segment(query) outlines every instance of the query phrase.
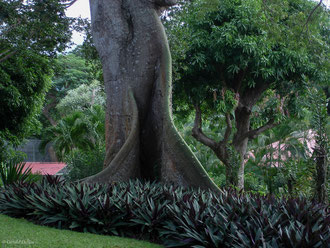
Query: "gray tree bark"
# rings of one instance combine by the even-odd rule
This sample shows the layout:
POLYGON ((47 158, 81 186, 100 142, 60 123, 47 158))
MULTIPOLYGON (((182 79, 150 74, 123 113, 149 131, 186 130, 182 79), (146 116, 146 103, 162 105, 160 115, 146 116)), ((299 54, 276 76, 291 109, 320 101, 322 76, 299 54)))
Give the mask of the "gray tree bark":
POLYGON ((171 113, 171 59, 166 35, 159 18, 162 8, 175 4, 175 0, 90 0, 93 38, 102 63, 107 100, 106 113, 106 154, 104 170, 84 181, 91 182, 110 183, 116 181, 125 181, 136 178, 142 178, 150 180, 157 180, 168 183, 184 186, 200 187, 206 189, 218 190, 201 165, 178 133, 173 124, 171 113))

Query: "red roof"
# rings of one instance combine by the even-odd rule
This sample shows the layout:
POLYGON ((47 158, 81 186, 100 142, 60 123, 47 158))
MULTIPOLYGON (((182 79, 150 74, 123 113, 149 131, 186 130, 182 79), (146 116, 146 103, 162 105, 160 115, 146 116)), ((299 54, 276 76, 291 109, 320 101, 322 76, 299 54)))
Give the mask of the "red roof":
POLYGON ((27 169, 29 166, 32 170, 32 173, 39 173, 42 175, 47 175, 45 174, 54 175, 65 167, 67 165, 64 163, 60 163, 54 162, 56 163, 48 162, 26 162, 25 167, 23 168, 27 169))

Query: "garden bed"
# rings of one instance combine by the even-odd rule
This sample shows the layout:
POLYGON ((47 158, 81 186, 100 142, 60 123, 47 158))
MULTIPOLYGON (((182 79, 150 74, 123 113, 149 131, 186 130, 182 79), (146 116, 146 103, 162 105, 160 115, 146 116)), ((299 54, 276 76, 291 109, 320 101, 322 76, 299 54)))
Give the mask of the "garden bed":
POLYGON ((41 182, 31 183, 11 184, 0 196, 0 212, 15 217, 28 219, 38 224, 77 231, 134 238, 163 244, 168 247, 301 247, 326 247, 330 241, 330 211, 328 206, 313 203, 304 198, 289 199, 240 193, 234 190, 223 191, 217 194, 207 191, 189 189, 156 183, 133 181, 126 183, 117 183, 109 185, 93 184, 65 183, 58 177, 45 176, 41 182))

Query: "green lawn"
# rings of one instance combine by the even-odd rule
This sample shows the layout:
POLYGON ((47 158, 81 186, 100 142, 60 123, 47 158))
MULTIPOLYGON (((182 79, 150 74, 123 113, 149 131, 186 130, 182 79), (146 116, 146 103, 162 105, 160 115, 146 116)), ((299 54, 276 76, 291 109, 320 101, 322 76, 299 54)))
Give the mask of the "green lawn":
POLYGON ((35 225, 23 219, 17 219, 8 217, 4 215, 0 215, 0 248, 11 247, 21 247, 28 248, 26 247, 55 248, 60 247, 66 248, 70 247, 75 248, 95 247, 110 248, 158 248, 162 246, 132 239, 108 236, 98 235, 87 233, 82 233, 65 230, 60 230, 53 228, 35 225))

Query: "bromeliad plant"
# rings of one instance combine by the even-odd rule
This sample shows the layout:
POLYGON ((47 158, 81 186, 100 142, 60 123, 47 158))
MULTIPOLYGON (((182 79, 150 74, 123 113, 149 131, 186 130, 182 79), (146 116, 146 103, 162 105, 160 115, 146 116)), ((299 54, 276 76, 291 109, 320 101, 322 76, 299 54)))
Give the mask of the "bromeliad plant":
POLYGON ((93 233, 123 236, 163 243, 166 247, 305 247, 326 247, 330 240, 330 212, 328 206, 312 203, 303 198, 291 199, 278 199, 271 196, 264 196, 240 193, 233 190, 223 191, 218 194, 206 191, 188 189, 155 183, 135 181, 108 185, 71 183, 65 182, 56 177, 47 176, 41 182, 12 184, 0 193, 0 212, 15 217, 23 217, 40 224, 61 228, 93 233))

